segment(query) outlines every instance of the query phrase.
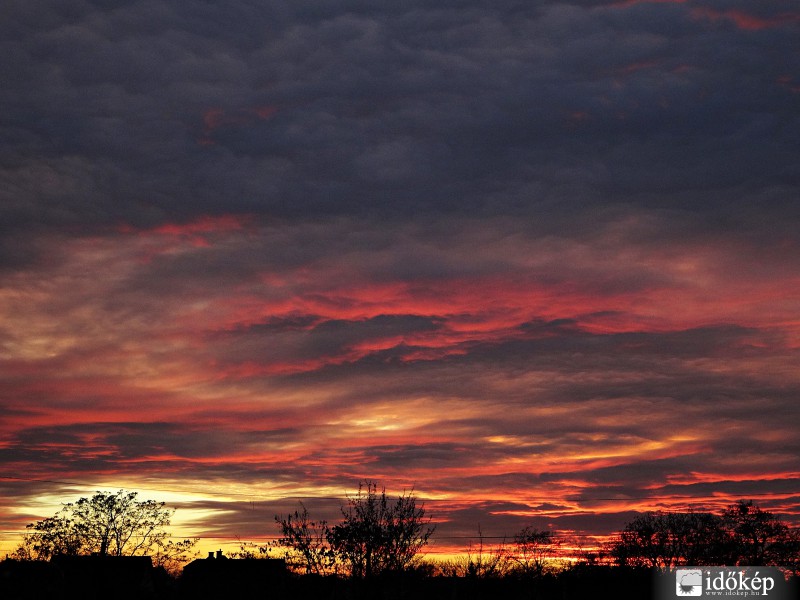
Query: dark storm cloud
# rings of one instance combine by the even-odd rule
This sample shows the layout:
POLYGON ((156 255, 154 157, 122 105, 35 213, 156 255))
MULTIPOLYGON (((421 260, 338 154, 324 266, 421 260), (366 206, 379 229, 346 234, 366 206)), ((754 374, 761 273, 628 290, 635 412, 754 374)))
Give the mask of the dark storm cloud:
MULTIPOLYGON (((667 497, 671 494, 684 495, 711 496, 716 493, 727 494, 732 497, 749 498, 758 498, 760 502, 774 503, 781 502, 781 499, 768 498, 762 501, 760 497, 764 496, 765 486, 769 486, 770 492, 775 494, 786 495, 794 494, 800 481, 797 477, 788 477, 781 479, 757 479, 741 481, 733 480, 717 482, 689 484, 681 486, 673 485, 668 485, 658 488, 658 492, 667 497)), ((790 496, 785 499, 794 504, 797 499, 790 496)), ((797 518, 795 507, 795 519, 797 518)))
MULTIPOLYGON (((212 427, 190 427, 185 423, 134 422, 130 423, 103 423, 93 422, 33 428, 16 431, 8 447, 0 448, 0 460, 7 465, 17 464, 29 470, 36 463, 51 470, 56 464, 77 474, 89 473, 104 469, 116 471, 122 463, 134 468, 137 461, 147 461, 149 470, 156 463, 169 468, 187 468, 192 460, 216 457, 226 452, 246 454, 250 446, 284 442, 296 439, 298 432, 287 429, 238 431, 228 430, 217 430, 212 427)), ((229 461, 231 467, 236 465, 237 459, 233 455, 229 461)))
POLYGON ((311 316, 287 321, 270 321, 248 327, 245 331, 228 332, 216 340, 220 345, 220 356, 233 361, 257 358, 266 362, 276 358, 287 359, 306 359, 339 353, 356 344, 385 339, 400 338, 419 332, 435 331, 441 326, 439 320, 413 315, 380 315, 373 318, 354 321, 324 320, 303 328, 298 336, 297 323, 307 323, 311 316))
MULTIPOLYGON (((756 373, 715 373, 700 369, 687 369, 686 365, 692 361, 711 357, 734 360, 760 359, 784 356, 787 351, 780 336, 733 326, 722 326, 685 331, 597 335, 558 328, 558 335, 492 343, 472 343, 464 347, 465 353, 442 359, 435 362, 401 363, 370 358, 329 368, 316 373, 284 377, 285 381, 297 383, 353 380, 370 375, 381 376, 382 388, 374 391, 376 397, 395 396, 413 396, 421 392, 447 395, 457 390, 461 398, 484 398, 493 396, 491 391, 473 378, 463 378, 464 372, 481 373, 486 367, 495 372, 519 373, 531 371, 552 374, 547 386, 537 391, 536 402, 581 402, 600 399, 652 397, 657 400, 670 399, 684 403, 695 402, 703 396, 713 403, 726 396, 740 397, 743 409, 753 401, 768 397, 779 405, 789 407, 796 390, 793 386, 774 386, 756 373), (585 380, 578 376, 563 377, 559 375, 586 374, 585 380), (606 373, 600 382, 593 374, 606 373), (636 378, 628 377, 626 373, 636 373, 636 378)), ((504 402, 525 404, 531 401, 530 390, 510 388, 503 391, 504 402)), ((364 402, 369 400, 368 391, 357 386, 352 389, 364 402)), ((736 406, 730 405, 725 408, 732 417, 738 414, 736 406)))
MULTIPOLYGON (((386 6, 348 2, 331 5, 228 2, 223 6, 144 1, 117 5, 67 1, 58 5, 11 2, 3 26, 3 157, 4 221, 19 224, 87 225, 118 222, 149 223, 207 213, 238 212, 311 216, 346 212, 405 216, 420 211, 529 211, 546 220, 613 197, 697 212, 712 206, 720 219, 737 222, 753 198, 773 197, 764 209, 793 212, 788 195, 797 175, 796 95, 780 83, 797 70, 792 50, 798 30, 790 19, 762 29, 742 30, 726 18, 712 19, 692 4, 643 3, 630 6, 490 3, 386 6)), ((780 15, 789 8, 747 8, 763 20, 780 15)))

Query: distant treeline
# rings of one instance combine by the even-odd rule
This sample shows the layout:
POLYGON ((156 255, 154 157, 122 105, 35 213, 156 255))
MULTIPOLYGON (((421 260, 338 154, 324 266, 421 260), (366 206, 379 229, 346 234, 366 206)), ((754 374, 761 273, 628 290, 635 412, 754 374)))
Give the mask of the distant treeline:
MULTIPOLYGON (((439 574, 483 578, 514 576, 530 579, 557 572, 573 564, 575 559, 589 563, 634 568, 650 568, 666 571, 681 565, 777 566, 796 576, 800 571, 800 529, 789 527, 777 516, 743 500, 729 506, 719 515, 707 512, 646 512, 636 517, 598 551, 564 561, 560 546, 565 542, 552 532, 529 526, 516 533, 509 541, 493 548, 485 548, 483 544, 460 560, 428 566, 439 574)), ((422 506, 417 505, 413 496, 405 494, 392 501, 371 482, 361 486, 357 495, 349 499, 341 523, 333 526, 312 520, 305 507, 286 517, 275 517, 283 536, 277 541, 294 571, 319 574, 344 573, 357 578, 419 568, 418 553, 434 532, 422 506)), ((263 555, 270 548, 258 548, 263 555)))
MULTIPOLYGON (((171 577, 162 567, 153 567, 148 557, 90 557, 57 557, 50 561, 19 561, 8 559, 0 563, 0 590, 3 600, 187 600, 259 599, 266 600, 465 600, 662 600, 656 590, 674 590, 674 575, 656 569, 580 564, 536 576, 511 575, 486 577, 433 575, 424 569, 393 573, 386 572, 367 578, 290 573, 282 559, 237 559, 211 558, 192 561, 179 577, 171 577)), ((796 580, 777 584, 773 595, 780 600, 798 597, 796 580)))
MULTIPOLYGON (((649 568, 665 572, 683 565, 777 566, 796 576, 800 570, 800 531, 783 523, 779 517, 747 501, 739 501, 718 514, 706 512, 649 512, 638 515, 602 548, 579 556, 564 557, 563 541, 549 531, 526 526, 507 542, 491 547, 478 546, 457 561, 425 562, 420 554, 436 530, 424 507, 411 492, 392 498, 374 482, 365 481, 341 508, 341 520, 335 524, 313 519, 303 505, 292 514, 274 516, 281 537, 268 547, 245 543, 229 558, 192 560, 197 539, 173 541, 167 531, 173 511, 159 501, 138 501, 136 492, 99 493, 65 505, 56 515, 28 525, 28 532, 5 566, 0 586, 23 579, 40 569, 42 583, 60 575, 68 579, 79 569, 95 568, 95 574, 83 579, 102 578, 112 563, 96 562, 110 558, 145 558, 158 569, 148 576, 154 581, 175 582, 183 569, 186 585, 186 571, 217 573, 196 591, 203 594, 217 582, 245 578, 245 563, 253 569, 280 568, 282 585, 302 580, 282 577, 286 574, 316 576, 302 579, 304 586, 323 580, 328 585, 356 589, 369 585, 356 582, 400 577, 409 582, 438 581, 496 581, 482 585, 562 586, 605 573, 636 579, 634 574, 649 568), (95 562, 68 561, 93 556, 95 562), (252 561, 280 555, 280 559, 252 561)), ((468 594, 473 585, 459 591, 463 583, 452 583, 456 594, 468 594)))
POLYGON ((344 577, 335 575, 299 575, 288 571, 281 559, 204 559, 193 561, 178 578, 170 576, 163 568, 153 566, 147 557, 90 557, 57 557, 50 561, 20 561, 8 559, 0 563, 0 596, 5 600, 197 600, 223 600, 245 598, 284 600, 462 600, 533 599, 582 600, 588 598, 626 600, 646 600, 651 597, 654 574, 647 569, 581 565, 535 577, 434 576, 422 569, 393 573, 386 572, 367 578, 344 577))
POLYGON ((789 527, 775 515, 758 507, 751 501, 740 501, 726 508, 720 515, 706 512, 648 512, 635 517, 607 546, 607 554, 616 565, 641 566, 667 570, 683 565, 706 565, 777 566, 795 575, 800 574, 800 529, 789 527))

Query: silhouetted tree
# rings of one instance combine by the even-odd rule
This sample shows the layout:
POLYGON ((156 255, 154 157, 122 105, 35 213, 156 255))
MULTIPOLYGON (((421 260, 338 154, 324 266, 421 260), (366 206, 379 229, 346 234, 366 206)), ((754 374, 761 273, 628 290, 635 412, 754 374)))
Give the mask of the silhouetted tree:
POLYGON ((417 506, 413 494, 403 494, 394 501, 388 499, 384 489, 378 495, 376 482, 360 483, 357 495, 348 499, 348 507, 341 510, 345 520, 328 531, 328 540, 335 555, 349 566, 350 573, 356 577, 368 577, 386 571, 400 571, 409 567, 418 553, 427 543, 435 528, 429 525, 430 519, 424 519, 425 511, 423 506, 417 506))
POLYGON ((334 557, 328 541, 329 529, 326 521, 312 521, 305 506, 301 502, 301 510, 284 517, 276 516, 275 519, 281 531, 281 536, 277 541, 278 546, 291 549, 291 553, 287 552, 285 557, 289 565, 303 570, 308 574, 324 574, 330 572, 334 565, 334 557))
POLYGON ((11 556, 20 560, 47 560, 57 555, 78 555, 86 553, 86 540, 80 528, 71 519, 64 515, 59 514, 25 526, 30 532, 23 535, 22 541, 11 556))
POLYGON ((788 528, 785 535, 777 545, 777 549, 780 554, 779 562, 781 566, 789 571, 796 577, 800 577, 800 528, 788 528))
POLYGON ((124 556, 151 555, 155 564, 170 568, 190 557, 196 540, 171 541, 166 530, 170 523, 174 510, 166 507, 165 503, 152 500, 137 501, 137 492, 127 492, 121 490, 116 493, 98 492, 90 498, 80 498, 77 502, 65 504, 56 515, 28 525, 22 542, 15 552, 16 557, 31 560, 46 560, 58 555, 74 555, 95 554, 103 556, 124 556))
POLYGON ((156 540, 149 550, 141 552, 144 555, 150 555, 154 566, 159 567, 163 567, 166 571, 174 576, 179 574, 184 565, 198 554, 194 549, 198 539, 196 538, 177 540, 162 539, 156 540))
POLYGON ((764 511, 750 501, 740 501, 725 510, 722 517, 724 525, 730 535, 732 546, 732 558, 734 564, 755 566, 770 565, 780 566, 797 560, 797 532, 792 530, 771 512, 764 511))
POLYGON ((551 532, 546 530, 540 530, 529 525, 514 536, 514 551, 512 556, 517 572, 527 576, 541 576, 544 572, 558 542, 551 532))
POLYGON ((298 557, 306 572, 314 573, 326 572, 341 565, 354 577, 370 577, 384 572, 405 570, 411 567, 417 554, 427 543, 434 530, 425 514, 424 506, 417 506, 415 496, 405 493, 393 500, 388 499, 384 488, 379 494, 376 483, 367 481, 359 484, 359 490, 342 509, 343 522, 331 527, 324 521, 316 522, 311 520, 305 507, 286 517, 275 516, 282 535, 278 543, 291 549, 286 558, 298 557))
POLYGON ((648 512, 638 516, 628 523, 615 542, 611 544, 610 553, 618 564, 630 566, 643 566, 667 570, 682 564, 704 565, 709 564, 724 564, 729 551, 728 538, 724 530, 721 518, 712 513, 688 512, 648 512))
POLYGON ((641 515, 637 515, 619 534, 618 539, 612 542, 610 551, 616 562, 621 565, 632 566, 642 566, 665 569, 671 567, 676 557, 670 539, 665 513, 647 512, 641 515))
POLYGON ((800 534, 783 523, 771 513, 761 510, 751 502, 740 501, 725 510, 721 516, 700 512, 647 512, 634 518, 610 545, 609 552, 617 564, 631 566, 644 566, 668 570, 680 565, 761 565, 784 566, 796 571, 800 546, 800 534))
POLYGON ((677 553, 682 559, 681 563, 689 565, 719 565, 728 564, 730 553, 730 537, 720 516, 711 513, 690 511, 686 512, 674 513, 671 520, 673 533, 678 541, 678 549, 677 553))

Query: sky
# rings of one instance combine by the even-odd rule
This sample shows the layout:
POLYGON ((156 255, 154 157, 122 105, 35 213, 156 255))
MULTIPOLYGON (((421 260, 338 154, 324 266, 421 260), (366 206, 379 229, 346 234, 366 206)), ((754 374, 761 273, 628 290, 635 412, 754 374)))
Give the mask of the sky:
POLYGON ((789 0, 362 1, 4 0, 0 22, 0 553, 12 551, 26 525, 93 491, 133 490, 176 507, 177 534, 202 538, 198 549, 276 535, 273 515, 294 510, 302 499, 313 515, 335 519, 340 503, 364 480, 378 481, 392 494, 413 490, 437 525, 432 552, 463 551, 478 532, 495 540, 533 524, 585 542, 620 529, 638 510, 722 509, 736 499, 749 499, 797 524, 800 514, 800 9, 789 0))

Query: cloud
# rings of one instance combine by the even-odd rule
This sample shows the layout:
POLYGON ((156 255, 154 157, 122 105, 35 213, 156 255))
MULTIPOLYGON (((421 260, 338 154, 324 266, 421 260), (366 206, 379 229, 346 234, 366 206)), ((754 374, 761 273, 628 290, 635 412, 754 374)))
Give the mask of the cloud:
MULTIPOLYGON (((2 73, 0 140, 0 475, 80 484, 2 481, 3 489, 30 516, 46 491, 70 493, 110 481, 192 491, 226 487, 279 503, 297 496, 342 496, 363 477, 380 479, 395 489, 414 484, 442 514, 448 531, 474 533, 474 521, 502 520, 503 533, 526 522, 598 532, 636 511, 691 495, 698 502, 725 502, 712 495, 775 492, 763 502, 797 513, 791 496, 798 339, 798 123, 792 73, 796 72, 797 17, 789 1, 766 4, 650 1, 407 3, 226 2, 224 6, 173 2, 12 2, 0 27, 2 73)), ((234 497, 218 500, 217 524, 198 516, 197 526, 225 535, 225 523, 255 534, 244 505, 234 497)), ((1 514, 18 525, 21 517, 8 505, 1 514)))
MULTIPOLYGON (((12 118, 17 167, 11 176, 26 204, 63 207, 47 219, 56 225, 68 220, 148 223, 221 210, 300 216, 350 213, 406 216, 417 211, 504 210, 529 212, 515 195, 527 187, 537 190, 526 206, 560 206, 558 213, 598 201, 596 189, 629 202, 633 193, 650 195, 657 206, 676 206, 675 190, 690 192, 679 204, 693 213, 709 205, 730 213, 707 190, 742 185, 774 186, 789 182, 792 133, 779 125, 780 115, 791 116, 791 103, 779 86, 761 85, 787 74, 757 51, 758 41, 736 30, 708 30, 685 3, 644 3, 615 8, 549 4, 522 9, 476 3, 470 7, 409 5, 401 10, 378 6, 320 10, 303 3, 291 9, 234 2, 222 12, 167 3, 137 3, 101 9, 75 3, 62 13, 43 7, 41 21, 32 23, 28 7, 14 3, 7 23, 8 55, 21 82, 5 103, 12 118), (87 165, 86 184, 58 185, 58 201, 37 197, 35 181, 25 182, 22 173, 56 168, 65 160, 87 165), (576 112, 586 115, 576 129, 567 116, 576 112), (733 144, 742 137, 774 143, 733 144)), ((753 17, 781 25, 768 42, 791 47, 791 21, 778 14, 753 17)), ((15 219, 30 225, 41 220, 41 211, 15 219)))

